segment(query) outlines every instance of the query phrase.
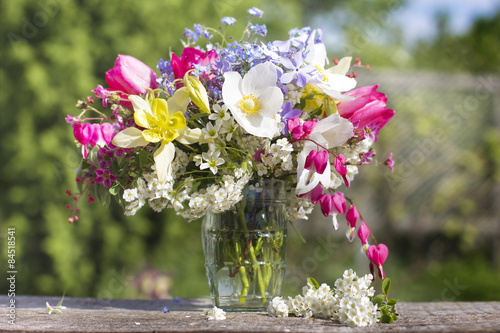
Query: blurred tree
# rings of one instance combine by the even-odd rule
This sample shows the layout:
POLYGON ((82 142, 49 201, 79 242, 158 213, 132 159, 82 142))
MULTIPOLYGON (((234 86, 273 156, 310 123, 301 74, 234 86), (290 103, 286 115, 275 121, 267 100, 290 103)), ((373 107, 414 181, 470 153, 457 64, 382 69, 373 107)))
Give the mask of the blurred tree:
POLYGON ((420 41, 414 50, 415 56, 415 67, 422 68, 453 72, 464 71, 476 73, 500 73, 500 65, 498 61, 498 55, 500 52, 500 10, 496 14, 488 18, 479 18, 467 32, 462 35, 453 35, 450 31, 449 26, 449 19, 446 14, 440 13, 437 17, 438 35, 434 40, 428 41, 420 41))
MULTIPOLYGON (((3 114, 0 124, 1 142, 0 217, 2 240, 6 235, 7 227, 16 227, 17 294, 61 295, 65 290, 67 296, 135 297, 132 286, 141 284, 132 278, 143 269, 151 266, 166 273, 173 282, 175 295, 190 296, 208 294, 198 223, 187 224, 172 213, 156 214, 146 209, 133 217, 126 217, 116 203, 106 207, 95 204, 83 205, 79 221, 73 225, 68 225, 69 212, 63 207, 73 199, 64 194, 66 189, 74 189, 74 170, 79 163, 79 153, 73 143, 72 130, 64 121, 65 114, 75 114, 78 110, 73 107, 78 99, 90 94, 97 84, 105 85, 104 74, 113 64, 118 54, 128 54, 140 59, 154 69, 159 58, 169 59, 169 52, 182 52, 181 39, 185 27, 192 28, 194 22, 217 28, 222 16, 232 16, 245 23, 248 8, 256 6, 266 10, 270 6, 259 0, 182 1, 178 0, 154 1, 43 0, 39 1, 21 0, 0 2, 1 41, 0 104, 3 114)), ((300 8, 295 1, 279 1, 274 5, 289 18, 286 27, 265 17, 262 22, 271 23, 273 33, 285 39, 290 24, 300 26, 300 8)), ((6 246, 1 246, 2 261, 7 262, 6 246)), ((4 278, 0 283, 3 289, 7 284, 4 278)))

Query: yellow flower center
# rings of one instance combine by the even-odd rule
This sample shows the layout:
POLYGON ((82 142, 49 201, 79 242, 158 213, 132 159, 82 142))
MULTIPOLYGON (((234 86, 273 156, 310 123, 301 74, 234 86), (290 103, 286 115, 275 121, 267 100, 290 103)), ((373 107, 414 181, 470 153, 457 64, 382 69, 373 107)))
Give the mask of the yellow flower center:
POLYGON ((316 70, 317 68, 318 73, 322 75, 323 77, 322 81, 324 82, 328 82, 329 81, 326 75, 325 74, 324 70, 317 65, 315 65, 316 70))
POLYGON ((248 115, 253 114, 259 114, 262 107, 260 100, 253 95, 254 94, 248 94, 250 95, 246 95, 239 101, 238 106, 240 109, 248 115))

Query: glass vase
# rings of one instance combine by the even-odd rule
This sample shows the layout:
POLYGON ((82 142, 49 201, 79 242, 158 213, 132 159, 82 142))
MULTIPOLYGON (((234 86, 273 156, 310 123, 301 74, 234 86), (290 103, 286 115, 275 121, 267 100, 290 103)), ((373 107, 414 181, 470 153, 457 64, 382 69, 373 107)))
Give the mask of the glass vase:
POLYGON ((208 213, 204 218, 202 224, 202 239, 205 258, 206 272, 212 300, 214 305, 227 311, 266 311, 269 303, 273 298, 280 295, 286 267, 285 258, 287 230, 287 220, 285 208, 286 202, 286 194, 284 182, 277 180, 266 180, 259 182, 249 183, 243 191, 243 199, 230 210, 220 214, 208 213))

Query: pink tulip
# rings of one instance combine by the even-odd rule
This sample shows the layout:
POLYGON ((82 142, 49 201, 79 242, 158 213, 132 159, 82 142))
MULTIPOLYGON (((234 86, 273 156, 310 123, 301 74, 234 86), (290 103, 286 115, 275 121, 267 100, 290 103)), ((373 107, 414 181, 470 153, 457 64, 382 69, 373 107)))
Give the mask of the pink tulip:
MULTIPOLYGON (((188 47, 184 49, 182 54, 180 58, 175 55, 175 53, 172 53, 171 60, 171 65, 174 75, 175 79, 182 79, 187 71, 194 69, 194 65, 199 64, 203 66, 211 65, 215 65, 215 63, 218 58, 218 56, 215 50, 204 52, 192 47, 188 47)), ((203 71, 202 75, 205 79, 209 73, 203 71)))
POLYGON ((362 140, 369 136, 373 141, 377 141, 378 133, 390 120, 394 115, 394 111, 386 108, 387 100, 386 95, 377 91, 378 85, 354 89, 343 94, 347 96, 355 97, 355 99, 350 101, 343 101, 338 104, 337 108, 339 113, 343 118, 348 119, 358 130, 358 138, 362 140))
POLYGON ((387 246, 383 244, 379 244, 378 246, 372 245, 369 248, 367 252, 368 257, 375 266, 377 266, 380 278, 383 279, 385 278, 385 274, 383 270, 383 265, 388 255, 388 250, 387 246))
POLYGON ((144 93, 147 88, 155 89, 158 87, 157 76, 153 70, 141 61, 131 56, 125 55, 119 55, 112 69, 107 72, 105 78, 111 90, 120 91, 126 93, 126 94, 137 95, 144 93))

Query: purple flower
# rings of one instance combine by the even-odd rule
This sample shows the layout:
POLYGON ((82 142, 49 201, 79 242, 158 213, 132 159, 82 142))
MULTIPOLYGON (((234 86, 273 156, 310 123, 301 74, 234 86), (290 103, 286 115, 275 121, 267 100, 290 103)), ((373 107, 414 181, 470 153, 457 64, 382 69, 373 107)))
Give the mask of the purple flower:
POLYGON ((232 26, 236 21, 236 19, 232 17, 226 17, 228 16, 221 18, 221 24, 224 24, 232 26))
POLYGON ((185 28, 185 30, 183 34, 183 36, 189 39, 191 39, 195 42, 199 41, 198 40, 198 35, 193 31, 191 29, 185 28))
POLYGON ((291 82, 295 78, 299 87, 305 87, 309 75, 315 68, 314 66, 310 65, 303 66, 304 62, 304 57, 302 52, 296 52, 294 56, 293 62, 289 59, 285 57, 281 57, 281 62, 284 67, 291 71, 284 73, 281 77, 281 83, 287 84, 291 82))
POLYGON ((247 10, 247 13, 255 17, 261 18, 264 12, 261 10, 255 7, 250 8, 252 9, 247 10))
POLYGON ((98 85, 96 89, 92 90, 95 94, 97 98, 102 98, 102 103, 103 107, 107 107, 107 102, 108 96, 109 94, 107 90, 102 87, 102 85, 98 85))
POLYGON ((384 162, 384 166, 385 165, 390 169, 393 174, 394 170, 394 160, 392 158, 393 155, 392 151, 389 155, 388 159, 384 162))
POLYGON ((116 181, 116 177, 112 174, 111 174, 109 170, 97 169, 96 172, 97 177, 95 179, 96 183, 101 184, 102 184, 106 187, 111 187, 112 183, 116 181))
POLYGON ((98 161, 101 168, 105 169, 111 167, 113 160, 114 155, 113 151, 109 150, 105 148, 100 148, 98 152, 98 161))
POLYGON ((302 113, 302 111, 298 109, 292 109, 292 105, 290 102, 286 102, 288 103, 283 104, 282 108, 281 117, 282 121, 281 121, 284 125, 282 132, 283 135, 286 136, 288 135, 288 119, 290 119, 299 118, 302 113))
POLYGON ((258 24, 255 25, 251 24, 249 26, 251 30, 260 35, 263 37, 265 37, 267 34, 267 28, 265 24, 260 25, 258 24))

